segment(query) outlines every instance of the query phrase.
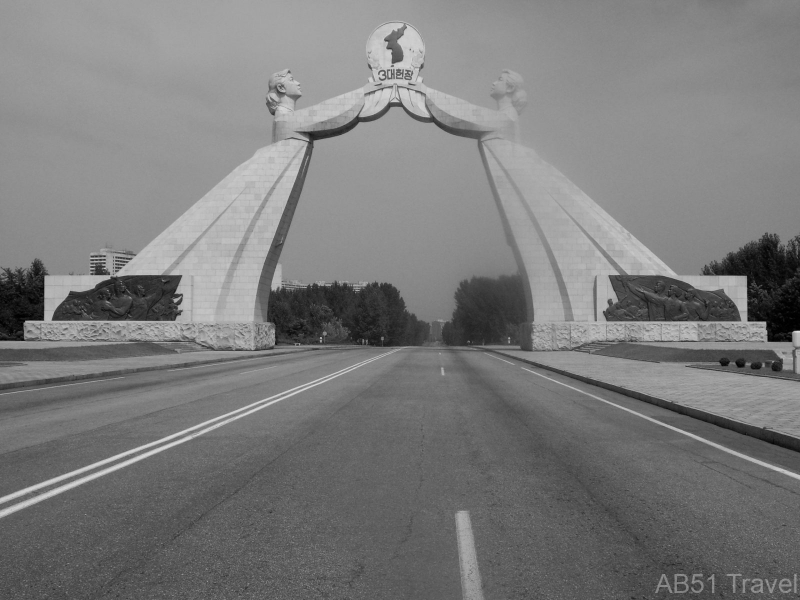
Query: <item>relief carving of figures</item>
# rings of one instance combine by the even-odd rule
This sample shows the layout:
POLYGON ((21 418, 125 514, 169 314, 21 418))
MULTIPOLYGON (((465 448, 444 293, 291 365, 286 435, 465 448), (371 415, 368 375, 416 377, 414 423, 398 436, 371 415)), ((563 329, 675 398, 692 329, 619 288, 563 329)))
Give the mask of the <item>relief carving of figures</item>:
POLYGON ((614 275, 609 278, 617 296, 617 303, 608 298, 608 307, 603 313, 608 321, 742 321, 736 304, 722 290, 710 291, 697 290, 687 283, 669 277, 657 276, 628 276, 614 275))
POLYGON ((99 283, 91 290, 80 292, 70 292, 66 299, 55 309, 53 321, 73 321, 77 320, 118 321, 124 320, 147 321, 174 321, 181 312, 179 308, 184 295, 175 293, 181 280, 181 276, 150 276, 135 275, 122 277, 113 277, 99 283))

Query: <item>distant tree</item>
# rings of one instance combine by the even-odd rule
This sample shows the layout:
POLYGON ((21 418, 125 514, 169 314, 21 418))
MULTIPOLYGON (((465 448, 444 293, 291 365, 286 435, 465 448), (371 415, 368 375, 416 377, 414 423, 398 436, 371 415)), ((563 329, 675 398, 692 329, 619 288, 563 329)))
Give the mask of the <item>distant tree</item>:
POLYGON ((91 266, 91 275, 101 275, 110 276, 110 274, 106 268, 106 267, 101 264, 96 264, 91 266))
POLYGON ((337 318, 334 318, 323 326, 323 330, 326 334, 326 343, 340 343, 346 341, 350 338, 350 332, 347 328, 343 326, 341 320, 337 318))
MULTIPOLYGON (((389 306, 378 284, 374 283, 362 289, 358 295, 358 301, 354 318, 354 327, 353 332, 358 338, 367 340, 374 345, 380 345, 382 337, 387 338, 389 327, 389 306)), ((384 339, 384 344, 388 343, 388 340, 384 339)))
POLYGON ((773 336, 776 341, 791 340, 791 332, 800 330, 800 269, 798 269, 795 276, 784 283, 774 295, 770 313, 770 318, 773 325, 773 336))
POLYGON ((518 325, 526 319, 525 301, 521 278, 518 274, 512 276, 501 276, 496 279, 484 277, 473 277, 469 280, 461 281, 454 297, 456 306, 452 318, 452 324, 446 335, 443 329, 443 339, 448 343, 460 345, 470 341, 474 343, 506 343, 511 331, 516 341, 518 325))
POLYGON ((720 262, 713 261, 702 268, 702 275, 747 275, 749 282, 755 282, 760 288, 767 290, 777 289, 789 279, 793 277, 800 266, 800 235, 796 236, 785 245, 781 244, 779 235, 766 233, 758 240, 747 243, 737 251, 728 253, 720 262))
POLYGON ((442 340, 444 344, 449 345, 457 345, 457 343, 454 328, 452 321, 446 321, 442 328, 442 340))
POLYGON ((748 277, 748 320, 753 321, 766 321, 769 340, 777 341, 788 339, 792 331, 800 329, 800 296, 797 292, 800 285, 800 235, 795 236, 784 245, 777 234, 765 233, 759 240, 747 243, 737 251, 728 253, 720 262, 713 261, 702 268, 702 275, 736 275, 748 277))
POLYGON ((48 272, 39 258, 33 260, 29 268, 2 268, 0 275, 0 337, 11 338, 22 338, 23 323, 28 320, 44 320, 44 279, 48 272))
POLYGON ((420 320, 413 314, 406 312, 406 326, 401 343, 404 345, 423 345, 427 340, 430 333, 430 324, 420 320))

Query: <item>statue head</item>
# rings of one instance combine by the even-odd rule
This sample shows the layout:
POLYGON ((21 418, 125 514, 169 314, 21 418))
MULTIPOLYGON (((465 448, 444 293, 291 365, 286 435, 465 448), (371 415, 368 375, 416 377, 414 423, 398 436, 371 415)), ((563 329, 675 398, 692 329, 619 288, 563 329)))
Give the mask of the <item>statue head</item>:
POLYGON ((685 293, 685 297, 687 301, 693 301, 695 297, 696 294, 694 288, 688 288, 685 293))
POLYGON ((302 94, 299 81, 295 80, 289 69, 285 69, 275 73, 270 78, 268 84, 269 91, 266 99, 266 103, 270 113, 274 115, 278 109, 292 111, 294 111, 295 102, 302 94))
POLYGON ((659 294, 664 291, 665 287, 664 281, 658 280, 655 285, 654 288, 656 293, 659 294))
POLYGON ((492 85, 490 96, 496 100, 501 109, 503 104, 510 103, 519 115, 527 105, 527 94, 523 88, 524 82, 521 76, 517 73, 508 69, 504 69, 498 78, 492 85))

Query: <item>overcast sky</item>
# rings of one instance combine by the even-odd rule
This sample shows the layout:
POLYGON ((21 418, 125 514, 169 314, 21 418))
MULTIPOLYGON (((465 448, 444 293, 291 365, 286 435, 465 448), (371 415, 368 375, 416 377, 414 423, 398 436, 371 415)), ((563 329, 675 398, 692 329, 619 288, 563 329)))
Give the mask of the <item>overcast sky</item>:
MULTIPOLYGON (((698 274, 701 267, 769 231, 785 240, 800 233, 800 3, 796 0, 469 0, 378 3, 373 1, 215 2, 88 2, 19 0, 0 4, 0 266, 25 266, 39 256, 52 274, 88 273, 88 254, 106 244, 138 251, 238 165, 271 142, 271 118, 264 104, 269 74, 289 67, 303 86, 301 108, 365 85, 369 75, 364 48, 369 33, 382 22, 405 19, 420 31, 427 47, 423 79, 429 87, 493 108, 488 87, 504 67, 518 71, 526 81, 529 103, 522 117, 523 143, 536 149, 680 274, 698 274)), ((516 273, 474 141, 448 135, 431 124, 417 123, 397 107, 377 122, 362 124, 346 135, 316 143, 308 177, 281 259, 285 279, 390 281, 399 288, 411 311, 423 319, 450 318, 457 282, 471 276, 516 273)))

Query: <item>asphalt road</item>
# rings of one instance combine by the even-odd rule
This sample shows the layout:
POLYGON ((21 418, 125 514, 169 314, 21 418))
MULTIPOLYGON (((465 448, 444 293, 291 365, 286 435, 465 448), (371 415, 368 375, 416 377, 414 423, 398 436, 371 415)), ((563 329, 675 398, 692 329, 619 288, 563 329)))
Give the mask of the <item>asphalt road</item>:
POLYGON ((461 599, 793 598, 800 592, 800 478, 800 455, 603 390, 477 350, 371 348, 298 354, 0 393, 0 599, 57 598, 461 599), (704 440, 766 463, 759 464, 708 444, 704 440), (698 440, 659 423, 694 434, 698 440))

